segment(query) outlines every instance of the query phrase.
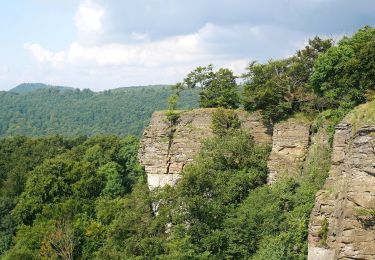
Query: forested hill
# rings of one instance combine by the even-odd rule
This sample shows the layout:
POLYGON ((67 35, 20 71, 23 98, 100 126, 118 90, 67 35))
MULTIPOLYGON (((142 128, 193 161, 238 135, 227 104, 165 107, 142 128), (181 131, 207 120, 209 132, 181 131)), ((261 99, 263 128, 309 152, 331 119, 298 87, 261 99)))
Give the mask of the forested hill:
MULTIPOLYGON (((130 134, 139 136, 154 111, 165 109, 167 105, 167 99, 171 93, 171 86, 154 86, 122 88, 100 92, 94 92, 87 89, 83 90, 64 88, 48 87, 16 94, 14 90, 0 93, 0 136, 20 135, 39 136, 58 134, 66 136, 108 134, 126 135, 130 134)), ((184 109, 197 107, 198 95, 197 90, 187 90, 182 95, 179 107, 184 109)))
POLYGON ((70 87, 60 86, 49 85, 42 83, 23 83, 19 85, 8 91, 21 94, 28 93, 34 91, 38 89, 44 89, 48 88, 62 90, 73 90, 75 89, 70 87))

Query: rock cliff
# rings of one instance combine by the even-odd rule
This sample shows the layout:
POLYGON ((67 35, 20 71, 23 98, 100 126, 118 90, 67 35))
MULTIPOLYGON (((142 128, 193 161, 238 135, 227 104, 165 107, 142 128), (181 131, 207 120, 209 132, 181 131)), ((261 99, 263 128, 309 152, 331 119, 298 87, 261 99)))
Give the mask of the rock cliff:
MULTIPOLYGON (((336 126, 331 158, 332 163, 329 175, 322 190, 317 193, 315 205, 311 215, 308 239, 309 251, 308 260, 355 259, 375 259, 375 102, 370 109, 365 106, 356 110, 341 123, 336 126)), ((213 136, 211 128, 211 116, 214 109, 199 109, 190 111, 182 111, 178 121, 174 126, 170 126, 167 121, 164 112, 154 112, 149 127, 145 129, 139 153, 139 158, 148 175, 148 181, 150 189, 163 186, 167 184, 174 185, 179 178, 184 166, 192 161, 200 149, 204 140, 213 136)), ((256 142, 266 144, 272 144, 272 149, 268 162, 269 175, 268 180, 270 184, 282 177, 304 172, 304 167, 321 153, 329 150, 328 137, 325 130, 311 134, 310 129, 310 123, 302 120, 290 119, 274 126, 272 135, 268 134, 271 130, 264 126, 259 113, 248 113, 241 110, 235 111, 242 122, 242 127, 250 130, 256 142)))
MULTIPOLYGON (((145 168, 148 178, 148 183, 151 189, 164 186, 165 184, 174 185, 179 178, 182 171, 186 164, 192 161, 194 157, 199 151, 204 140, 213 136, 211 128, 211 118, 212 112, 216 109, 197 109, 189 111, 181 111, 178 121, 174 126, 170 126, 167 121, 164 112, 155 112, 152 117, 150 124, 145 130, 141 142, 141 147, 139 153, 139 159, 141 163, 145 168)), ((260 114, 258 113, 249 113, 242 110, 235 111, 242 123, 240 127, 250 130, 256 142, 266 144, 270 144, 272 140, 269 129, 263 125, 260 114)))
POLYGON ((317 193, 315 206, 311 215, 308 240, 309 246, 308 260, 355 259, 375 259, 375 165, 375 124, 358 126, 353 127, 352 121, 347 119, 336 126, 332 154, 332 165, 328 177, 322 190, 317 193))
MULTIPOLYGON (((151 122, 144 132, 139 153, 139 159, 141 163, 145 168, 148 178, 148 182, 151 189, 164 186, 165 184, 173 185, 177 182, 185 165, 192 161, 194 157, 199 151, 204 140, 212 137, 211 120, 212 112, 216 109, 198 109, 189 111, 182 111, 178 120, 174 126, 169 126, 164 111, 155 112, 152 117, 151 122)), ((302 120, 290 119, 275 125, 271 134, 272 130, 263 125, 260 112, 251 113, 241 110, 235 110, 241 122, 241 127, 249 130, 257 143, 266 144, 272 144, 272 149, 268 163, 269 176, 267 181, 271 184, 278 178, 284 175, 291 175, 299 172, 306 157, 309 151, 309 146, 312 141, 310 133, 310 123, 302 120)))
POLYGON ((272 140, 273 138, 272 149, 268 162, 268 183, 271 184, 283 175, 292 175, 296 173, 300 170, 301 164, 305 159, 308 151, 310 140, 310 125, 308 122, 294 119, 290 119, 286 121, 279 123, 274 126, 272 140))

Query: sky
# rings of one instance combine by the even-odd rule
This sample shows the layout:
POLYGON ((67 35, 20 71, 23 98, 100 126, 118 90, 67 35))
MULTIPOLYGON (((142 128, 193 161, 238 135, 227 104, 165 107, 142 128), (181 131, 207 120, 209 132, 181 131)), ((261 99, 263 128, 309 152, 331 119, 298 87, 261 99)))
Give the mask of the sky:
POLYGON ((238 74, 243 73, 248 63, 254 61, 264 62, 271 59, 288 57, 304 46, 308 40, 316 35, 323 37, 332 37, 337 40, 344 35, 350 35, 365 25, 375 26, 375 0, 188 0, 22 0, 2 1, 0 7, 0 90, 8 90, 20 83, 41 82, 48 84, 92 89, 97 91, 120 87, 157 84, 173 84, 183 79, 185 75, 196 67, 213 64, 215 68, 226 67, 238 74))

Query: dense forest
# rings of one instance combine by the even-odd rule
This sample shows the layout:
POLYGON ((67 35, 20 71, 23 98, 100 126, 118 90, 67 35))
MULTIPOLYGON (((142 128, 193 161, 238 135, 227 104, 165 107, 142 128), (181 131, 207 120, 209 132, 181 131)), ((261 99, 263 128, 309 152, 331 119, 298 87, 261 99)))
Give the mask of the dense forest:
MULTIPOLYGON (((58 134, 66 136, 106 134, 114 134, 124 136, 130 134, 140 136, 144 127, 148 122, 153 112, 157 110, 162 110, 166 108, 166 101, 171 92, 170 86, 156 86, 125 88, 110 90, 102 92, 94 92, 87 89, 83 90, 49 86, 41 84, 24 84, 13 89, 8 92, 0 92, 0 136, 20 135, 33 136, 42 136, 58 134)), ((197 91, 193 90, 184 93, 179 108, 185 109, 197 107, 198 97, 197 91)))
MULTIPOLYGON (((335 125, 356 105, 373 100, 375 88, 375 28, 365 27, 350 37, 345 37, 335 44, 331 39, 313 38, 308 45, 289 58, 261 63, 252 62, 243 76, 243 85, 239 86, 233 73, 227 69, 213 70, 212 66, 200 67, 193 71, 164 96, 164 102, 170 94, 166 115, 172 126, 178 119, 178 104, 191 89, 196 89, 201 107, 222 107, 212 117, 213 138, 207 141, 193 162, 184 168, 183 177, 175 187, 166 187, 149 191, 144 171, 137 161, 138 140, 134 137, 101 136, 83 137, 5 137, 0 141, 0 256, 4 259, 253 259, 272 260, 307 259, 307 227, 316 192, 321 188, 330 167, 330 149, 316 146, 312 155, 299 174, 279 180, 274 185, 266 185, 267 171, 266 164, 271 147, 257 145, 248 133, 239 128, 240 123, 231 109, 241 107, 249 111, 261 110, 265 124, 271 124, 293 117, 301 117, 313 123, 311 131, 326 130, 332 137, 335 125)), ((74 99, 85 100, 91 105, 87 113, 94 117, 103 112, 102 107, 91 101, 99 99, 114 103, 113 109, 102 115, 108 117, 119 110, 136 102, 142 107, 148 98, 142 94, 158 90, 138 89, 128 94, 129 103, 123 103, 115 91, 96 93, 86 90, 78 91, 44 89, 31 92, 26 98, 20 94, 2 93, 2 99, 9 103, 1 111, 6 114, 21 100, 25 102, 43 94, 50 98, 38 99, 44 111, 49 111, 59 104, 55 98, 63 96, 68 105, 60 113, 82 125, 66 125, 50 112, 48 122, 54 122, 69 135, 82 134, 78 128, 83 128, 88 123, 70 115, 76 109, 74 99), (140 100, 130 101, 131 96, 140 100)), ((26 111, 18 109, 14 120, 9 114, 6 122, 18 121, 26 111)), ((121 129, 126 125, 125 121, 114 119, 114 129, 121 129)), ((161 99, 155 99, 149 106, 158 110, 161 99)), ((54 132, 42 127, 44 135, 54 132)), ((92 134, 101 133, 100 126, 92 134)), ((327 231, 321 230, 323 241, 327 231)), ((35 116, 43 125, 43 118, 35 116)))

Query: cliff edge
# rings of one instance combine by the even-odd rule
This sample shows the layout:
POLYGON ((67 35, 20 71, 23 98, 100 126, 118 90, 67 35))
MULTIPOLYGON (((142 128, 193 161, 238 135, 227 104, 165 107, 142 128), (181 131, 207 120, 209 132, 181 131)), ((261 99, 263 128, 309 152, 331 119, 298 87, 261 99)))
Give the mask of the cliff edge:
POLYGON ((375 103, 373 102, 358 107, 346 117, 344 121, 336 126, 332 154, 332 165, 327 179, 322 190, 316 196, 316 202, 310 218, 308 242, 309 247, 308 260, 355 259, 375 259, 375 132, 375 103))

